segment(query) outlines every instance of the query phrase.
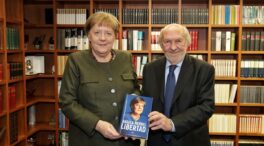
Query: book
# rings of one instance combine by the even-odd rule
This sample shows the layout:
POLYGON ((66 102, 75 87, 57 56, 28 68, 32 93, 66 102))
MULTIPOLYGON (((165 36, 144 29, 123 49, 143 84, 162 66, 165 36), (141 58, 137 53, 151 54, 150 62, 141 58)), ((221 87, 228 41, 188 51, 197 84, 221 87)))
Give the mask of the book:
POLYGON ((141 96, 129 94, 127 94, 125 98, 123 109, 120 121, 119 132, 120 134, 124 136, 129 137, 144 139, 148 139, 149 128, 148 115, 151 112, 152 108, 153 98, 145 96, 141 96))
POLYGON ((229 103, 234 103, 235 98, 237 90, 237 84, 233 84, 231 87, 231 90, 229 99, 229 103))

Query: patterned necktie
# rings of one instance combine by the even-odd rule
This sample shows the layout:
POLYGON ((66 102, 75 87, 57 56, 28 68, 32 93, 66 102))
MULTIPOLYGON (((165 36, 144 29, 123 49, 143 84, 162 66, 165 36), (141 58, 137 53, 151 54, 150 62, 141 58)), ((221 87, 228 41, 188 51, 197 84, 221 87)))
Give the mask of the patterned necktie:
MULTIPOLYGON (((173 95, 174 97, 175 82, 175 78, 174 71, 177 66, 175 65, 170 65, 169 68, 169 73, 167 77, 166 87, 165 91, 164 108, 164 113, 169 119, 170 115, 170 111, 172 102, 173 95)), ((168 142, 170 139, 170 135, 168 134, 164 134, 163 136, 166 141, 168 142)))

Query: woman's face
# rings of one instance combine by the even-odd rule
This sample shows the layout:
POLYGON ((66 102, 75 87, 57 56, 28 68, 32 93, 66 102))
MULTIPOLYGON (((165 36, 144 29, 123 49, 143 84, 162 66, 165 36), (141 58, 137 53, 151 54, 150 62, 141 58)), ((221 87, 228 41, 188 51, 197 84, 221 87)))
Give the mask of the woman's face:
POLYGON ((134 113, 139 114, 139 115, 142 114, 142 113, 144 109, 145 102, 139 102, 135 104, 134 105, 134 113))
POLYGON ((93 26, 89 32, 88 35, 89 40, 94 53, 99 56, 104 56, 109 54, 110 53, 113 46, 113 44, 115 40, 115 33, 113 29, 111 27, 99 25, 97 24, 93 26))

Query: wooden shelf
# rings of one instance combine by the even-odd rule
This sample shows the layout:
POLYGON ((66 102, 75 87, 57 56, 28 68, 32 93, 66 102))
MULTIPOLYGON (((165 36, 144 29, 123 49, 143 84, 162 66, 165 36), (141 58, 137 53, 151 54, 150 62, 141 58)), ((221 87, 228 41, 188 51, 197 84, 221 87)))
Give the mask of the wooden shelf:
MULTIPOLYGON (((18 113, 19 121, 19 129, 18 140, 11 144, 9 135, 12 131, 7 127, 4 138, 0 140, 0 145, 11 146, 26 146, 28 137, 35 136, 43 142, 38 145, 47 145, 47 138, 49 134, 42 131, 50 131, 54 134, 57 146, 59 145, 59 138, 60 132, 67 132, 68 128, 63 129, 59 128, 59 121, 56 117, 56 125, 49 125, 48 119, 54 114, 58 118, 59 103, 58 81, 62 80, 62 75, 58 75, 58 56, 66 56, 79 50, 59 50, 56 45, 59 35, 58 30, 71 29, 75 28, 79 29, 83 29, 84 25, 62 24, 57 24, 57 9, 71 8, 78 9, 86 9, 90 15, 96 9, 118 9, 118 20, 120 21, 119 38, 119 50, 122 47, 122 30, 137 30, 144 31, 144 50, 138 51, 128 50, 134 56, 147 56, 149 61, 163 55, 163 51, 159 50, 151 50, 151 35, 152 31, 158 31, 166 25, 162 22, 162 24, 153 24, 152 19, 152 10, 158 8, 168 8, 177 9, 176 23, 186 23, 181 11, 185 8, 204 8, 208 9, 208 23, 200 24, 182 24, 190 30, 198 31, 198 50, 194 51, 188 51, 188 54, 200 56, 206 61, 210 63, 213 59, 232 59, 236 60, 236 77, 215 77, 215 82, 220 83, 237 84, 238 88, 235 99, 235 103, 215 103, 216 109, 215 113, 232 114, 236 116, 237 120, 236 132, 231 133, 217 132, 210 132, 210 136, 234 141, 234 146, 238 146, 238 143, 241 137, 253 137, 259 139, 264 138, 264 133, 239 133, 239 127, 240 123, 239 116, 243 114, 264 114, 264 103, 240 103, 241 91, 240 87, 246 85, 253 85, 264 86, 264 77, 240 77, 241 73, 241 60, 255 59, 264 61, 264 50, 260 51, 242 51, 242 33, 245 31, 264 31, 264 24, 242 24, 243 14, 239 15, 239 23, 234 25, 217 24, 213 24, 213 5, 239 5, 241 11, 244 6, 264 6, 261 0, 256 1, 246 0, 166 0, 163 1, 159 0, 15 0, 0 0, 0 27, 1 31, 0 37, 2 45, 4 49, 0 50, 0 63, 3 64, 3 78, 0 84, 3 96, 4 108, 0 114, 0 128, 4 126, 8 127, 11 120, 10 114, 18 113), (10 73, 7 64, 13 62, 20 62, 25 69, 25 56, 44 56, 45 60, 45 74, 25 75, 24 69, 21 77, 13 79, 9 79, 10 73), (218 30, 235 32, 235 51, 212 51, 212 40, 213 32, 218 30), (147 24, 125 24, 123 18, 123 8, 132 9, 147 9, 147 24), (19 50, 7 50, 8 43, 7 32, 7 27, 17 28, 19 40, 19 50), (38 117, 36 126, 32 127, 28 126, 28 108, 33 105, 37 106, 38 115, 42 113, 44 117, 38 117), (9 86, 15 86, 16 92, 17 105, 14 109, 9 109, 9 86), (33 42, 35 38, 40 35, 45 35, 43 42, 42 50, 38 50, 34 49, 33 42), (46 9, 52 9, 52 18, 48 18, 45 22, 45 13, 46 9), (54 40, 54 50, 48 50, 50 37, 54 40), (25 34, 30 36, 25 49, 25 40, 26 42, 25 34), (52 24, 46 24, 47 20, 53 20, 52 24), (248 109, 257 110, 255 111, 249 111, 248 109)), ((142 80, 142 76, 138 76, 138 80, 142 80)))

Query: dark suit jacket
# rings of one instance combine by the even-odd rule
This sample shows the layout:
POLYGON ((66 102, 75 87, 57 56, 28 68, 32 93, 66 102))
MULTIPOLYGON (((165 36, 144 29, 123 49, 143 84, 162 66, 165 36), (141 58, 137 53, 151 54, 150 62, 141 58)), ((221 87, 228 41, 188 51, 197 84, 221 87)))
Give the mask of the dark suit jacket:
MULTIPOLYGON (((210 146, 209 134, 208 130, 207 121, 213 113, 214 109, 214 67, 207 63, 186 55, 183 62, 177 82, 173 99, 170 118, 171 118, 176 128, 176 132, 171 132, 172 138, 172 145, 179 146, 210 146)), ((158 111, 163 113, 164 105, 164 87, 165 69, 166 59, 167 58, 163 57, 160 59, 145 65, 143 72, 143 95, 150 96, 154 98, 153 107, 153 111, 158 111)), ((164 132, 160 130, 156 131, 150 131, 148 143, 148 146, 161 146, 162 135, 164 132)))
POLYGON ((116 56, 113 61, 106 63, 100 63, 96 61, 90 50, 86 50, 70 54, 65 68, 60 91, 60 97, 59 104, 64 113, 70 119, 69 136, 69 146, 135 146, 139 145, 139 141, 125 140, 123 138, 119 140, 110 140, 105 138, 98 132, 94 129, 99 119, 100 120, 109 121, 118 131, 119 123, 119 119, 123 106, 124 98, 126 94, 131 93, 139 94, 139 90, 136 76, 132 64, 132 56, 130 53, 117 50, 114 50, 116 56))

